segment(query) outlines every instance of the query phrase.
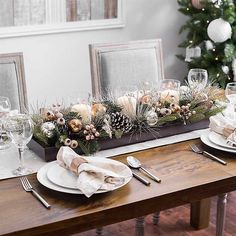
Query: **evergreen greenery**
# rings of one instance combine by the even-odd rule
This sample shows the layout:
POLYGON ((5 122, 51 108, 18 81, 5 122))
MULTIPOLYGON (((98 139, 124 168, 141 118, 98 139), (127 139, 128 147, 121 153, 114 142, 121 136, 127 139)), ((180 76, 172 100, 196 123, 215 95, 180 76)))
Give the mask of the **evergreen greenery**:
MULTIPOLYGON (((194 68, 198 68, 207 69, 210 81, 224 88, 228 82, 232 81, 233 77, 232 62, 236 55, 236 11, 235 6, 236 0, 206 0, 200 1, 204 8, 198 9, 193 6, 191 0, 177 0, 180 7, 179 11, 190 18, 185 23, 180 29, 180 33, 187 32, 185 41, 180 44, 179 47, 188 48, 199 46, 201 49, 201 56, 197 58, 193 58, 188 64, 189 69, 194 68), (226 21, 231 25, 232 30, 232 34, 231 38, 226 41, 222 43, 215 43, 211 41, 214 47, 214 50, 210 50, 210 49, 206 47, 206 41, 211 40, 208 36, 207 32, 207 28, 210 22, 219 18, 221 18, 226 21), (224 72, 222 69, 223 66, 228 67, 229 71, 228 73, 224 72)), ((182 55, 176 55, 179 59, 183 60, 186 58, 182 55)))

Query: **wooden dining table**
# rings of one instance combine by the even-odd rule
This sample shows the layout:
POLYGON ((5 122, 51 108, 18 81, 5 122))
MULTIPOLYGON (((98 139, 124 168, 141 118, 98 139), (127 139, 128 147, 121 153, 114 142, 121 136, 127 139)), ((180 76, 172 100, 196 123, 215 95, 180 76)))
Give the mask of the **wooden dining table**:
MULTIPOLYGON (((146 186, 133 177, 129 183, 123 187, 114 191, 94 195, 88 199, 84 195, 62 193, 51 190, 43 186, 38 182, 35 174, 28 177, 33 186, 52 206, 50 210, 47 209, 29 193, 25 192, 22 187, 19 178, 8 179, 0 181, 0 235, 69 235, 91 229, 96 228, 134 218, 141 218, 148 214, 153 213, 185 204, 191 203, 191 224, 197 228, 206 227, 209 219, 210 198, 214 196, 219 196, 218 201, 217 229, 216 236, 223 235, 226 200, 226 193, 236 190, 236 162, 235 155, 228 153, 211 149, 203 145, 199 139, 187 141, 132 153, 132 155, 138 158, 146 168, 161 179, 162 183, 157 183, 151 180, 151 186, 146 186), (227 162, 226 166, 212 160, 202 155, 192 152, 189 145, 195 143, 201 147, 208 150, 227 162)), ((114 157, 114 159, 125 163, 127 154, 114 157)))

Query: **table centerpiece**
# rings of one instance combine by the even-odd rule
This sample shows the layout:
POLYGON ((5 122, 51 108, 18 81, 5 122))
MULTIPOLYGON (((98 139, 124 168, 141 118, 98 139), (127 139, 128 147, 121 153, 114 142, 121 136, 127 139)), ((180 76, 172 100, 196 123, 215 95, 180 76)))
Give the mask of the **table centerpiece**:
POLYGON ((51 107, 38 109, 32 116, 35 125, 33 138, 29 145, 30 148, 47 161, 55 160, 58 148, 64 145, 69 146, 77 152, 81 154, 89 155, 99 150, 111 148, 149 140, 208 127, 208 118, 222 111, 225 107, 224 97, 221 89, 210 85, 201 90, 189 86, 188 84, 179 88, 178 92, 171 90, 171 80, 163 90, 152 88, 139 89, 134 91, 124 91, 122 96, 114 96, 114 94, 98 99, 90 99, 90 102, 82 102, 66 107, 60 104, 53 104, 51 107))

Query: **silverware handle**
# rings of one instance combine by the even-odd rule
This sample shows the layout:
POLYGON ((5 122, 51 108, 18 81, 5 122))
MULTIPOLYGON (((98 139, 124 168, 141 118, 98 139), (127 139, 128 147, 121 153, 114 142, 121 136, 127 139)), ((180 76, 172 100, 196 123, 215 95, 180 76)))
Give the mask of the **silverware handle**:
POLYGON ((213 159, 214 160, 224 165, 227 165, 227 163, 223 160, 213 155, 206 151, 203 151, 203 153, 207 155, 213 159))
POLYGON ((51 206, 51 205, 47 203, 46 199, 45 201, 44 198, 39 195, 33 188, 32 190, 32 194, 45 206, 48 210, 51 206))
POLYGON ((143 183, 148 186, 149 184, 150 186, 150 182, 144 178, 137 174, 133 172, 132 171, 133 176, 137 179, 143 183))
POLYGON ((139 168, 141 169, 147 174, 155 181, 159 183, 161 182, 161 179, 160 179, 154 175, 144 168, 142 167, 139 168))

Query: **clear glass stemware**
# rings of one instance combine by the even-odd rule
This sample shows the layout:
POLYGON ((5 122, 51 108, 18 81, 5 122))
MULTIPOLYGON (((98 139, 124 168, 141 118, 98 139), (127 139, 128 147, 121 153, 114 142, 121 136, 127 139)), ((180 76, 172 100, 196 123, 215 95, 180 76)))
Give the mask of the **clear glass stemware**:
POLYGON ((5 120, 9 114, 11 107, 11 105, 9 99, 6 97, 0 97, 0 150, 5 149, 9 147, 10 147, 11 140, 4 130, 3 125, 5 120))
POLYGON ((4 125, 6 130, 10 136, 13 142, 18 149, 19 153, 20 165, 17 169, 13 171, 13 174, 17 176, 26 175, 32 173, 32 170, 24 166, 24 160, 23 153, 25 149, 27 143, 31 140, 33 132, 33 124, 30 117, 28 115, 22 114, 17 114, 19 115, 10 116, 4 125))
POLYGON ((236 121, 236 82, 231 82, 233 83, 228 83, 225 90, 225 94, 230 103, 233 107, 234 110, 233 111, 234 116, 232 117, 234 117, 234 121, 236 121))

